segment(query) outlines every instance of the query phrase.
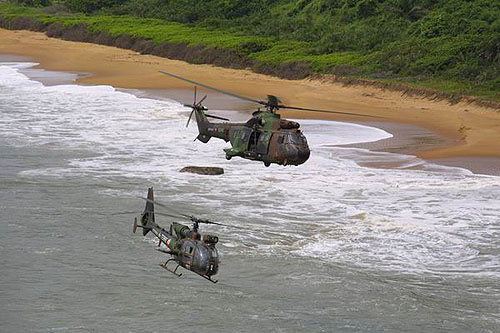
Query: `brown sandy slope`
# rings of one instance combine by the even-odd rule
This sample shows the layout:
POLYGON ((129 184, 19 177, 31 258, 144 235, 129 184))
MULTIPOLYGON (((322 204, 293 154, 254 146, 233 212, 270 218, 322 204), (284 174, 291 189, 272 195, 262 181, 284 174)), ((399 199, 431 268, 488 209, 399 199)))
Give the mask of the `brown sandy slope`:
MULTIPOLYGON (((78 83, 91 84, 105 84, 117 87, 142 89, 147 88, 187 88, 189 84, 170 78, 158 73, 160 69, 172 72, 195 80, 240 94, 261 99, 270 94, 280 96, 284 103, 296 106, 327 109, 386 117, 385 121, 408 123, 434 130, 451 139, 454 145, 417 152, 418 156, 428 159, 470 156, 500 156, 500 110, 496 110, 462 103, 450 105, 445 101, 431 101, 418 97, 402 96, 400 92, 384 91, 374 87, 344 86, 339 83, 326 83, 318 81, 302 80, 296 81, 284 80, 243 70, 236 70, 214 67, 210 65, 194 65, 149 55, 141 55, 132 51, 92 44, 65 41, 46 37, 43 33, 24 31, 12 31, 0 29, 0 53, 29 56, 40 62, 40 67, 50 70, 88 72, 93 76, 80 79, 78 83)), ((281 112, 286 116, 291 117, 358 121, 363 120, 380 120, 372 118, 298 112, 281 112)))

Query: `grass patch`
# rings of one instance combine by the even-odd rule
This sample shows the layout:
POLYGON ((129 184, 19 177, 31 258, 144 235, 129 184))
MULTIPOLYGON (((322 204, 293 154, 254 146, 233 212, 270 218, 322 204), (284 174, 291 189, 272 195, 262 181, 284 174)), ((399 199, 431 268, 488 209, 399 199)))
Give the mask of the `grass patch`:
MULTIPOLYGON (((481 56, 490 50, 493 58, 497 43, 495 38, 486 39, 473 34, 458 36, 441 36, 421 37, 424 33, 421 28, 408 38, 387 43, 373 49, 362 49, 327 51, 316 42, 290 39, 281 39, 275 36, 244 33, 233 28, 217 28, 199 24, 186 24, 154 18, 141 18, 125 15, 92 15, 63 13, 47 14, 40 8, 27 7, 0 2, 0 16, 7 23, 16 19, 27 18, 37 20, 45 25, 58 24, 66 28, 84 25, 87 32, 95 34, 105 33, 115 38, 126 35, 134 38, 147 40, 159 45, 166 43, 196 48, 201 55, 206 50, 225 50, 255 63, 254 70, 269 74, 293 78, 298 78, 314 73, 333 73, 344 77, 376 79, 380 81, 439 90, 447 93, 476 96, 487 100, 500 101, 500 81, 497 77, 498 67, 488 65, 477 55, 476 46, 480 45, 484 51, 481 56), (297 76, 293 76, 293 71, 300 72, 297 76)), ((226 62, 219 60, 206 60, 219 65, 230 67, 229 57, 226 62)), ((331 35, 328 40, 337 41, 338 35, 331 35)), ((212 58, 227 56, 228 53, 220 53, 212 58)), ((424 34, 431 34, 426 29, 424 34)))

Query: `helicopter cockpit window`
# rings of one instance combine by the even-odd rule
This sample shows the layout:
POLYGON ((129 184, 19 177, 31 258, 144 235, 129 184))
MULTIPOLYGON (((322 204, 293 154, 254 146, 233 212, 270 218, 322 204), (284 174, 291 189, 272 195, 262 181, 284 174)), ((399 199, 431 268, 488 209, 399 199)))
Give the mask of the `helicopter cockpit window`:
POLYGON ((307 142, 306 138, 302 133, 298 133, 297 136, 298 142, 302 144, 307 144, 307 142))
POLYGON ((186 242, 185 241, 182 247, 182 251, 184 254, 184 255, 189 257, 194 255, 196 251, 196 247, 195 244, 189 241, 186 242))
POLYGON ((218 256, 218 253, 215 247, 211 247, 210 250, 211 257, 213 261, 217 260, 218 256))
POLYGON ((289 143, 294 145, 301 144, 307 144, 307 142, 303 134, 299 133, 295 134, 296 133, 292 133, 288 135, 288 141, 289 143))
POLYGON ((196 248, 197 246, 197 250, 196 250, 194 255, 193 256, 193 264, 192 269, 201 274, 206 274, 209 269, 210 265, 210 251, 208 247, 200 243, 197 243, 196 248))

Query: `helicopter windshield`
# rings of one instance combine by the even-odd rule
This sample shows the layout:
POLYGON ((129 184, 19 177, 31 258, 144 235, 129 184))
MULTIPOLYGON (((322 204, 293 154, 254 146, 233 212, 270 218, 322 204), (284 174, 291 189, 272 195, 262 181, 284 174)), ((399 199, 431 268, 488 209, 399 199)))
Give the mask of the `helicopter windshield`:
POLYGON ((303 145, 303 144, 307 145, 307 141, 305 137, 302 133, 289 133, 288 136, 288 143, 295 145, 303 145))

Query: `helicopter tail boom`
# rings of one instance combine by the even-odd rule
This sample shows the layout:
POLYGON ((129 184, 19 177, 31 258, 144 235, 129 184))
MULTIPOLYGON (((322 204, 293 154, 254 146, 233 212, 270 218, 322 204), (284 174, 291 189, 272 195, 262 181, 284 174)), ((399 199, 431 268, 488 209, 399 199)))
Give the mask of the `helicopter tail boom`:
POLYGON ((206 143, 213 137, 219 138, 224 140, 227 142, 229 139, 229 124, 213 123, 208 120, 208 117, 225 120, 227 119, 220 117, 209 115, 204 113, 203 109, 194 109, 195 116, 199 132, 199 134, 196 139, 204 143, 206 143))
POLYGON ((196 138, 198 140, 204 143, 206 143, 210 140, 211 136, 204 134, 200 133, 196 138))
POLYGON ((195 112, 195 117, 197 124, 199 132, 199 134, 196 139, 204 143, 206 143, 210 140, 211 136, 209 134, 208 129, 211 125, 210 121, 207 118, 204 112, 200 109, 196 109, 195 112))

